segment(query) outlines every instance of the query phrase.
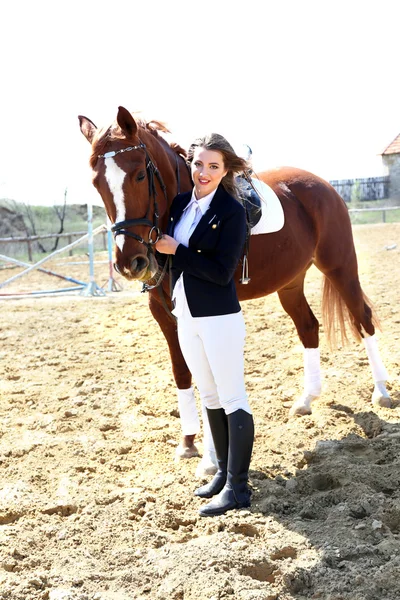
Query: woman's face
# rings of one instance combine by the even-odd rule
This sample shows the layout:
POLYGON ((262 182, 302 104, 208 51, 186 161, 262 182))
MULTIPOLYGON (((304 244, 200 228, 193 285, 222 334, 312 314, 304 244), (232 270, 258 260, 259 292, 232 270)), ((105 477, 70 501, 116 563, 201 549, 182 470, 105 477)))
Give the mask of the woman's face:
POLYGON ((195 150, 191 167, 192 178, 194 182, 196 199, 200 199, 214 191, 220 183, 223 177, 227 174, 227 170, 225 168, 222 154, 220 152, 212 150, 207 150, 201 147, 197 147, 195 150))

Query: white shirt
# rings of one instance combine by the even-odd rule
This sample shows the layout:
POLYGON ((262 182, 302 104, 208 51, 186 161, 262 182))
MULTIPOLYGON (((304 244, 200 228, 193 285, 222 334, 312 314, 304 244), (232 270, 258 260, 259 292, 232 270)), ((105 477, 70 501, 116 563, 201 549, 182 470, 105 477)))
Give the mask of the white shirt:
MULTIPOLYGON (((180 219, 176 225, 174 231, 174 239, 186 247, 188 247, 189 240, 194 230, 203 216, 207 211, 216 192, 216 190, 198 200, 195 195, 195 191, 193 187, 191 200, 185 208, 180 219)), ((183 315, 184 308, 187 304, 186 296, 184 288, 183 273, 182 273, 175 285, 173 291, 172 300, 175 301, 175 308, 170 312, 178 318, 183 315)))

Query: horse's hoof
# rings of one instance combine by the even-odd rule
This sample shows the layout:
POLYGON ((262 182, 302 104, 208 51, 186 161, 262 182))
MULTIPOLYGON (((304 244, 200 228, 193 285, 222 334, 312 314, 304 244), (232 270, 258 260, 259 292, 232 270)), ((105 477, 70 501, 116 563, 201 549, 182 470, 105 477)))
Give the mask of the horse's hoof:
POLYGON ((295 401, 291 408, 289 412, 289 417, 298 416, 303 416, 312 414, 311 404, 318 396, 306 395, 308 396, 304 395, 296 401, 295 401))
POLYGON ((178 460, 189 459, 194 457, 198 457, 199 453, 197 448, 194 444, 190 447, 186 447, 181 444, 180 443, 176 449, 176 451, 175 456, 177 461, 178 460))
POLYGON ((372 404, 376 406, 388 408, 392 407, 391 399, 385 385, 385 382, 380 381, 375 384, 375 387, 372 396, 372 404))
POLYGON ((291 417, 296 416, 300 416, 311 415, 312 413, 311 407, 306 405, 302 403, 296 403, 298 402, 294 403, 289 412, 289 416, 291 417))
POLYGON ((380 394, 373 394, 372 399, 372 404, 375 406, 390 408, 392 407, 391 398, 389 397, 383 396, 380 394))
POLYGON ((209 452, 204 454, 196 469, 195 474, 196 477, 201 479, 210 475, 215 475, 218 469, 217 459, 215 453, 209 452))

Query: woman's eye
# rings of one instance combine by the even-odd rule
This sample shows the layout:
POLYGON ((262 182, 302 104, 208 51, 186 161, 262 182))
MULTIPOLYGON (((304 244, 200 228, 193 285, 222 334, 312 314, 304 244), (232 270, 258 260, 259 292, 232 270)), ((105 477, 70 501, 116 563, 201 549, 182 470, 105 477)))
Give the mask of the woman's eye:
POLYGON ((145 173, 143 172, 141 172, 137 175, 136 180, 137 181, 143 181, 145 178, 145 173))
POLYGON ((201 163, 200 162, 196 162, 194 163, 195 167, 200 167, 201 165, 201 163))

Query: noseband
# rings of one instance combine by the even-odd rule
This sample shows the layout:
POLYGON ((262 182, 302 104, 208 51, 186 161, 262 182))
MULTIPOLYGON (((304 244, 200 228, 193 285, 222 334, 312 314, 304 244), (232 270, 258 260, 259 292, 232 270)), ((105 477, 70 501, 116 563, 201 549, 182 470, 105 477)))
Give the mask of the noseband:
POLYGON ((116 222, 111 228, 115 238, 118 235, 124 235, 135 239, 147 247, 148 250, 161 239, 162 233, 158 225, 159 221, 158 205, 156 199, 157 193, 155 185, 155 180, 154 176, 156 176, 164 195, 167 201, 167 196, 166 187, 162 179, 160 172, 153 162, 149 155, 145 144, 141 143, 136 146, 124 148, 116 151, 111 151, 102 155, 98 155, 98 158, 111 158, 120 153, 141 149, 145 150, 146 160, 146 170, 148 181, 149 195, 149 199, 154 198, 154 203, 153 222, 149 218, 150 207, 151 201, 149 205, 145 218, 132 219, 116 222), (150 227, 148 243, 140 236, 126 229, 141 225, 150 227), (154 232, 155 234, 155 240, 151 239, 154 232))

